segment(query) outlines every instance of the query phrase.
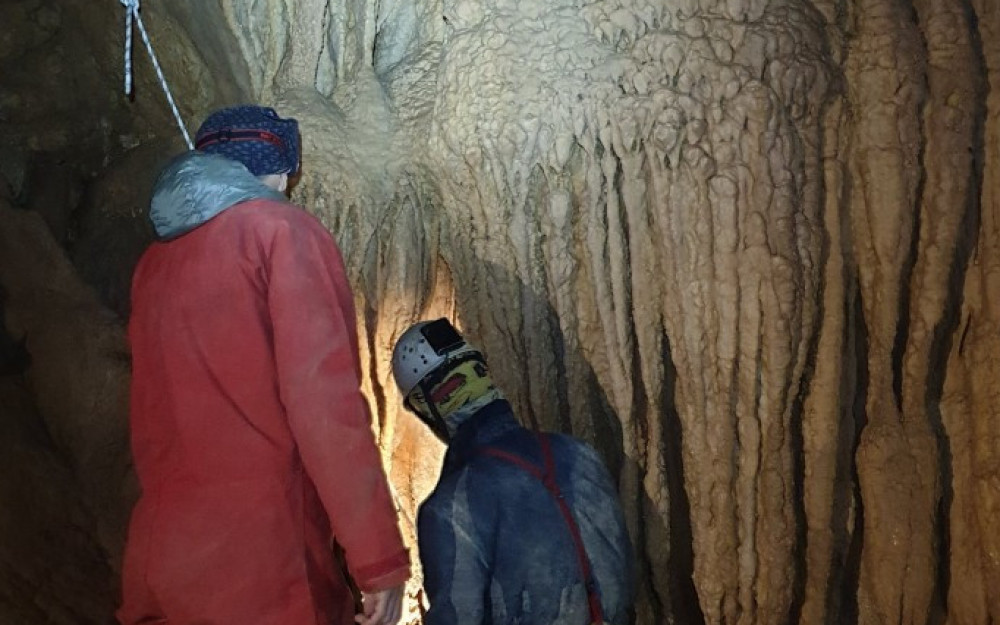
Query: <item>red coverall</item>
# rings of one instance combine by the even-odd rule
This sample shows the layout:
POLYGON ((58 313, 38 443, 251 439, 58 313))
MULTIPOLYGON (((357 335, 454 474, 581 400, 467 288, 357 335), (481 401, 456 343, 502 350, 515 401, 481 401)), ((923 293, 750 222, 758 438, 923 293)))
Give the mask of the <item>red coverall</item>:
POLYGON ((360 387, 353 301, 338 249, 326 229, 306 211, 282 202, 257 199, 233 206, 185 235, 165 243, 155 243, 142 258, 134 276, 132 316, 129 331, 133 352, 131 419, 132 450, 143 493, 131 519, 123 576, 123 604, 117 615, 123 624, 154 623, 214 625, 321 625, 353 623, 354 601, 330 553, 330 533, 344 549, 351 573, 363 591, 395 587, 408 579, 409 564, 360 387))

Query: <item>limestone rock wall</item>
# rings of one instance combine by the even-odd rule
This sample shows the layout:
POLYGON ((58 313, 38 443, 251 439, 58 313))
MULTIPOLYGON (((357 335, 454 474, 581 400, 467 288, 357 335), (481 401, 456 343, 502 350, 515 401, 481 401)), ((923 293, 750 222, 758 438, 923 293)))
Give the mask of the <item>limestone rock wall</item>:
MULTIPOLYGON (((401 410, 387 362, 394 339, 416 318, 449 314, 484 350, 524 421, 573 433, 595 444, 618 479, 640 568, 638 624, 992 623, 1000 619, 1000 224, 1000 5, 990 0, 382 0, 296 0, 148 1, 148 24, 173 51, 164 62, 191 126, 218 103, 256 99, 301 119, 305 172, 292 197, 321 218, 341 243, 356 291, 367 395, 410 539, 415 508, 433 485, 442 449, 401 410)), ((37 75, 3 83, 0 122, 12 147, 3 171, 16 205, 41 213, 84 277, 123 316, 132 261, 149 236, 141 217, 149 174, 178 143, 148 69, 140 65, 141 95, 132 105, 108 104, 138 138, 127 145, 93 142, 71 155, 68 127, 97 113, 29 106, 37 75), (27 161, 60 180, 85 179, 48 196, 22 172, 27 161), (59 149, 37 149, 51 126, 59 149)), ((31 283, 1 272, 9 328, 0 348, 16 377, 61 370, 60 355, 34 346, 19 311, 34 297, 31 283)), ((13 15, 36 25, 0 46, 0 63, 32 54, 57 74, 62 58, 36 42, 70 38, 37 2, 18 0, 13 15)), ((81 18, 97 63, 110 68, 118 57, 94 32, 115 23, 115 8, 68 2, 56 14, 81 18)), ((86 382, 92 397, 68 395, 59 410, 39 411, 66 432, 100 387, 86 382)), ((57 345, 99 313, 64 316, 41 332, 57 345)), ((83 461, 73 466, 82 484, 129 483, 83 461)), ((68 435, 61 458, 84 457, 92 442, 68 435)), ((101 369, 120 381, 123 362, 105 349, 101 369)), ((110 70, 87 75, 100 89, 116 89, 110 70)), ((104 529, 99 542, 114 563, 115 541, 104 529)), ((58 247, 36 241, 35 254, 58 256, 58 247)), ((121 435, 121 421, 110 419, 108 441, 121 435)), ((407 618, 417 619, 418 577, 407 618)))
MULTIPOLYGON (((947 562, 951 582, 946 599, 955 622, 988 622, 1000 615, 1000 534, 997 513, 1000 508, 1000 403, 998 344, 1000 337, 1000 244, 997 239, 1000 232, 1000 168, 997 157, 1000 152, 1000 92, 992 87, 974 108, 972 152, 976 156, 969 213, 963 228, 975 244, 966 250, 950 284, 961 303, 947 347, 944 380, 938 407, 948 444, 945 455, 947 474, 953 477, 944 489, 948 523, 941 538, 949 547, 947 562)), ((979 33, 973 33, 974 48, 988 85, 1000 85, 1000 5, 976 0, 972 5, 979 22, 979 33)))
POLYGON ((96 294, 84 284, 38 213, 14 210, 0 197, 0 271, 5 319, 0 331, 18 338, 28 355, 16 368, 7 368, 0 377, 0 605, 0 621, 17 625, 37 623, 108 623, 118 595, 116 577, 129 507, 135 490, 128 479, 129 461, 125 423, 129 359, 119 319, 98 301, 96 294))

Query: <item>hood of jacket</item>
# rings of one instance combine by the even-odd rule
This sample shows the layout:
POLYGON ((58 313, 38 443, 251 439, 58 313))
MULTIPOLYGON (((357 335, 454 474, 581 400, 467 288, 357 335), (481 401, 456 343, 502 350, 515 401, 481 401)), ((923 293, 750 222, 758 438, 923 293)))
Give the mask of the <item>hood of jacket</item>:
POLYGON ((169 163, 160 175, 154 187, 150 208, 150 218, 159 239, 172 239, 184 234, 203 224, 231 206, 250 200, 261 198, 288 201, 283 194, 265 185, 240 163, 217 155, 191 151, 177 157, 169 163))

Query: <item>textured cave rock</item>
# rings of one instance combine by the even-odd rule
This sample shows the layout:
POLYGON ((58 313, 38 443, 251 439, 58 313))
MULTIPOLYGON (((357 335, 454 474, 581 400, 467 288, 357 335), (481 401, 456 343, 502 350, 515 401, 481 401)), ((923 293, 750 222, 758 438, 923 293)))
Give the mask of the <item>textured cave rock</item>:
MULTIPOLYGON (((1000 5, 990 0, 461 0, 145 2, 142 9, 189 127, 218 104, 259 100, 301 120, 305 171, 292 197, 324 220, 343 248, 358 302, 366 391, 409 539, 416 506, 434 484, 441 447, 401 412, 387 363, 393 339, 417 317, 448 314, 481 344, 524 420, 575 434, 596 445, 617 477, 639 563, 638 624, 992 623, 1000 618, 1000 90, 1000 5)), ((26 623, 108 621, 124 524, 134 490, 124 442, 128 357, 123 335, 131 267, 151 237, 142 213, 156 168, 182 146, 142 49, 136 49, 137 95, 131 102, 120 95, 121 8, 116 3, 10 1, 0 7, 0 361, 0 509, 24 508, 30 515, 0 518, 0 537, 16 540, 19 550, 0 548, 0 612, 26 623), (19 588, 45 589, 31 600, 19 588)), ((419 576, 412 586, 408 618, 416 621, 419 576)))
POLYGON ((135 495, 127 474, 129 465, 124 421, 128 357, 120 322, 98 300, 95 293, 84 285, 39 214, 13 209, 0 198, 0 283, 4 288, 5 335, 18 337, 16 348, 25 352, 0 364, 0 502, 0 619, 5 623, 106 623, 117 599, 115 575, 123 542, 127 510, 135 495))

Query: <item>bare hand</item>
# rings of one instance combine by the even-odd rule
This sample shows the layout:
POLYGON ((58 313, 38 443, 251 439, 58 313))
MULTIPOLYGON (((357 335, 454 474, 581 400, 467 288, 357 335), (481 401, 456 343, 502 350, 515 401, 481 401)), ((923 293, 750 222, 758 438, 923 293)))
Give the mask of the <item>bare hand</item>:
POLYGON ((362 592, 363 614, 356 615, 355 620, 359 625, 396 625, 401 616, 402 599, 404 591, 404 585, 388 589, 369 593, 362 592))

